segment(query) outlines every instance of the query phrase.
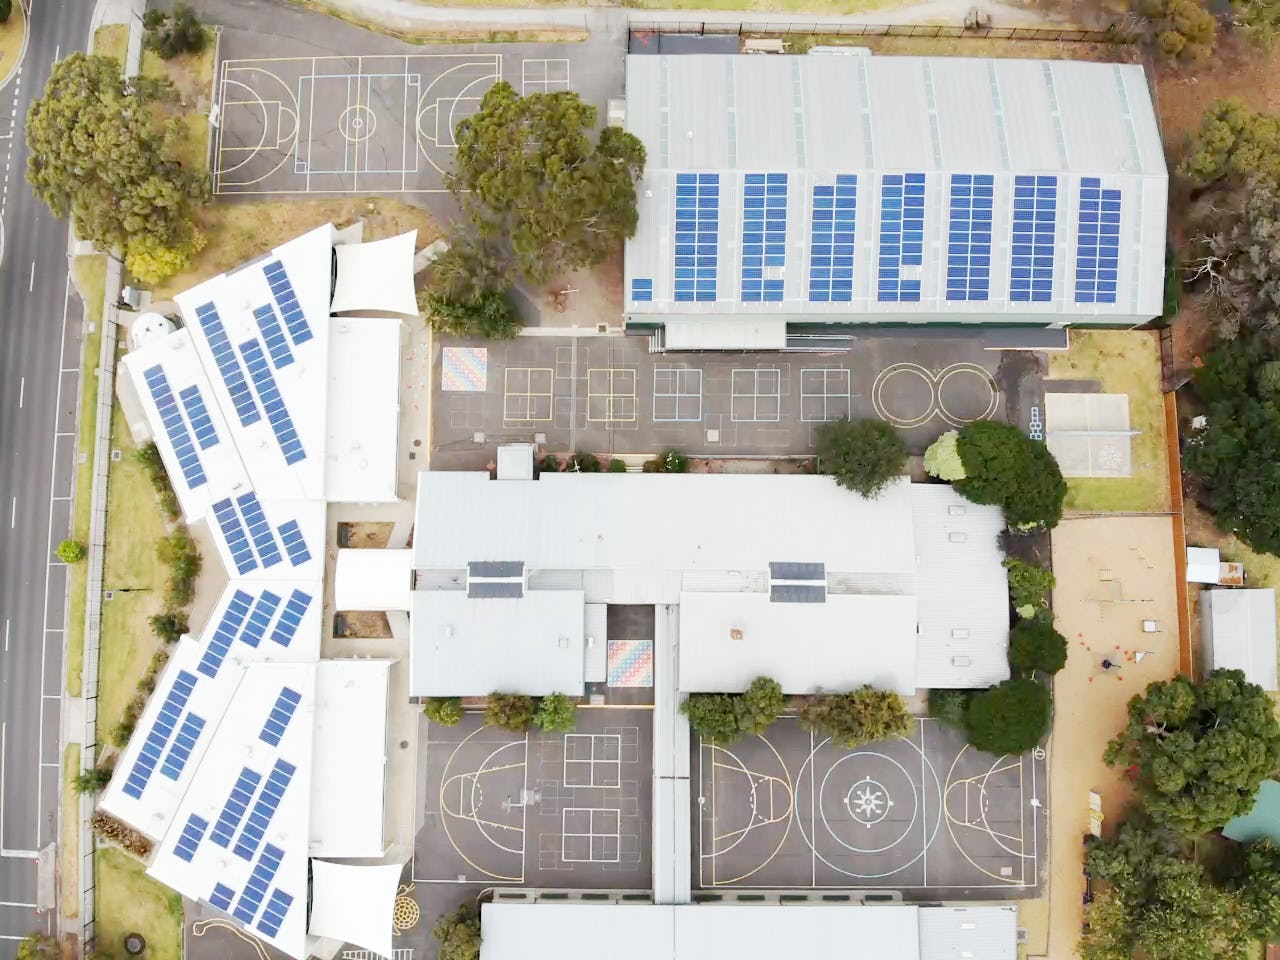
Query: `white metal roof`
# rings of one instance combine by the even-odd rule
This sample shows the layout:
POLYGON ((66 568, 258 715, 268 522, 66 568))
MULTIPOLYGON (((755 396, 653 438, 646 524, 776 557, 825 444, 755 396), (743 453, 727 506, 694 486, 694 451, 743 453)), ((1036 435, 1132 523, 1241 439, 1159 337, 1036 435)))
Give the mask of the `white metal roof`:
POLYGON ((944 906, 920 909, 918 913, 920 960, 1014 960, 1017 956, 1017 906, 1007 905, 944 906))
POLYGON ((1211 634, 1212 668, 1242 670, 1249 682, 1254 683, 1269 691, 1280 689, 1277 674, 1276 621, 1275 589, 1223 589, 1201 591, 1202 603, 1207 609, 1211 634))
POLYGON ((331 308, 334 314, 352 312, 395 313, 415 317, 419 314, 415 297, 413 264, 416 240, 416 229, 397 236, 363 243, 338 244, 334 248, 336 259, 336 279, 331 308))
POLYGON ((413 571, 411 549, 368 549, 344 548, 337 551, 334 576, 334 604, 337 611, 408 611, 411 606, 413 571))
POLYGON ((902 318, 986 322, 1084 321, 1134 323, 1162 312, 1163 256, 1168 179, 1156 119, 1141 65, 1005 59, 711 55, 627 57, 627 128, 647 146, 646 172, 639 186, 639 225, 625 252, 626 313, 631 320, 725 316, 848 321, 902 318), (1099 267, 1081 239, 1082 204, 1098 197, 1085 190, 1119 190, 1119 224, 1114 303, 1089 302, 1076 290, 1081 271, 1099 267), (1045 298, 1013 299, 1013 271, 1032 266, 1012 259, 1026 254, 1014 248, 1015 192, 1031 176, 1030 199, 1042 205, 1051 237, 1034 279, 1048 287, 1045 298), (880 250, 880 243, 913 242, 900 234, 891 180, 905 174, 920 175, 923 186, 921 249, 880 250), (837 176, 854 177, 848 242, 827 227, 815 201, 815 191, 835 187, 837 176), (971 229, 968 212, 951 198, 962 177, 991 177, 991 231, 971 229), (773 174, 780 206, 767 206, 769 231, 752 237, 746 177, 773 174), (676 235, 679 176, 710 174, 694 191, 701 209, 688 238, 676 235), (968 279, 985 269, 989 288, 980 300, 978 285, 966 287, 962 300, 947 297, 949 268, 968 279), (780 283, 778 300, 749 299, 747 280, 780 283), (919 281, 918 298, 898 300, 899 280, 919 281), (835 280, 849 282, 847 300, 831 296, 835 280), (689 297, 677 300, 677 279, 690 283, 689 297), (887 257, 914 254, 920 262, 897 264, 887 257), (765 265, 743 262, 764 253, 765 265), (971 264, 949 258, 986 257, 971 264), (829 264, 824 255, 850 258, 829 264))
MULTIPOLYGON (((316 668, 315 721, 309 851, 312 856, 343 858, 378 858, 385 852, 384 817, 389 676, 391 660, 320 660, 316 668)), ((385 936, 390 937, 389 922, 385 936)))
POLYGON ((361 947, 379 957, 393 957, 393 916, 403 864, 373 865, 342 864, 312 860, 312 908, 310 932, 315 937, 327 938, 361 947))
POLYGON ((916 626, 917 604, 916 597, 829 593, 823 603, 772 602, 768 593, 727 594, 700 592, 680 595, 679 689, 683 692, 736 692, 745 690, 756 677, 767 676, 779 682, 787 694, 810 694, 820 690, 850 690, 866 684, 911 696, 916 689, 916 626))
POLYGON ((1188 582, 1214 584, 1218 584, 1220 577, 1220 554, 1218 548, 1187 547, 1187 564, 1186 577, 1188 582))
POLYGON ((330 323, 326 426, 325 498, 331 502, 391 502, 397 500, 397 475, 402 321, 392 318, 333 318, 330 323))

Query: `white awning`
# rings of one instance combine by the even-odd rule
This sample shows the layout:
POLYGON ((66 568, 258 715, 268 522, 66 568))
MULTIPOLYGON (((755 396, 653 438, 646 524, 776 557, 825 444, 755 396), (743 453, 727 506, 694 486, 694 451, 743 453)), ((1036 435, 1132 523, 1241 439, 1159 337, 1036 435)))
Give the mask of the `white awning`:
POLYGON ((400 549, 348 549, 339 549, 335 566, 334 587, 335 610, 342 611, 409 611, 411 604, 412 580, 412 550, 408 548, 400 549))
POLYGON ((416 242, 416 230, 395 237, 359 244, 341 244, 334 247, 337 263, 337 274, 331 309, 334 314, 355 311, 388 312, 417 317, 418 311, 414 289, 413 259, 416 242))
POLYGON ((787 339, 787 325, 784 319, 741 316, 727 318, 708 317, 691 320, 665 319, 664 344, 668 350, 785 350, 787 339))
POLYGON ((1215 548, 1187 547, 1187 568, 1186 577, 1188 582, 1215 584, 1219 583, 1219 571, 1220 557, 1219 550, 1215 548))
POLYGON ((383 957, 391 957, 393 953, 393 915, 403 864, 377 865, 373 866, 342 864, 312 859, 312 903, 309 933, 313 936, 327 938, 356 945, 383 957))

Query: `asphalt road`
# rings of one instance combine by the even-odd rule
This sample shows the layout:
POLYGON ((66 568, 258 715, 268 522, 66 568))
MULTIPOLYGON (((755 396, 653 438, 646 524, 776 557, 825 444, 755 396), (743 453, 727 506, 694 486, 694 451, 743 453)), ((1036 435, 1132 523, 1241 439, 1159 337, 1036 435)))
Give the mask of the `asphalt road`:
POLYGON ((4 234, 3 259, 0 263, 0 515, 0 960, 15 957, 19 939, 37 929, 51 931, 57 922, 54 910, 42 916, 35 911, 37 870, 30 855, 56 839, 59 783, 59 727, 61 706, 66 568, 52 561, 52 550, 69 532, 75 449, 75 419, 79 386, 80 304, 68 282, 67 223, 55 220, 24 182, 27 151, 21 131, 29 103, 43 88, 55 59, 85 46, 93 4, 90 0, 32 0, 29 47, 19 75, 0 91, 0 156, 3 161, 0 208, 4 234))

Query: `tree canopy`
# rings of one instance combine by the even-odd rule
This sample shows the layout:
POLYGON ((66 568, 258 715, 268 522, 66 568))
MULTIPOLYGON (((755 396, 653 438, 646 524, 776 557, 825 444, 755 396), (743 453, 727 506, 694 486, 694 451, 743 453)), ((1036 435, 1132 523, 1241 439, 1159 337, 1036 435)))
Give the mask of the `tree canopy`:
POLYGON ((1147 21, 1148 30, 1161 54, 1169 59, 1198 64, 1206 62, 1212 55, 1216 41, 1216 20, 1200 0, 1137 0, 1136 9, 1147 21))
POLYGON ((905 442, 893 427, 879 418, 866 418, 855 420, 843 419, 821 423, 816 431, 817 453, 820 472, 833 476, 839 485, 870 498, 876 497, 889 482, 903 473, 907 457, 905 442))
POLYGON ((966 720, 969 742, 977 749, 996 754, 1018 754, 1034 748, 1048 731, 1051 714, 1051 698, 1048 689, 1036 680, 1023 678, 1008 680, 990 689, 977 693, 970 699, 966 720))
POLYGON ((721 694, 693 693, 681 704, 681 710, 688 718, 692 729, 701 736, 721 744, 732 743, 744 734, 761 735, 781 715, 787 703, 780 683, 768 677, 756 677, 743 694, 721 694))
POLYGON ((173 146, 185 129, 176 118, 163 119, 153 107, 172 93, 166 84, 144 78, 125 80, 115 59, 74 53, 55 64, 41 97, 32 103, 25 126, 30 151, 26 176, 35 193, 57 217, 71 216, 78 235, 108 250, 123 251, 136 241, 177 248, 194 241, 192 214, 194 205, 208 197, 207 179, 201 172, 185 169, 175 157, 173 146))
POLYGON ((474 904, 468 901, 455 910, 440 917, 433 926, 432 935, 440 943, 439 960, 479 960, 481 944, 481 924, 479 910, 474 904))
POLYGON ((959 432, 957 444, 965 475, 954 483, 955 489, 972 502, 1002 506, 1008 526, 1023 529, 1037 527, 1052 528, 1061 520, 1066 485, 1057 462, 1044 443, 1032 440, 1015 426, 992 421, 979 421, 966 426, 959 432))
POLYGON ((1198 129, 1189 136, 1177 172, 1195 188, 1204 188, 1224 179, 1233 178, 1241 182, 1253 178, 1276 180, 1280 172, 1280 119, 1252 108, 1238 98, 1226 98, 1212 102, 1203 115, 1198 129))
POLYGON ((488 695, 484 721, 486 725, 498 727, 513 732, 525 732, 534 721, 537 709, 537 705, 533 697, 517 694, 495 692, 488 695))
POLYGON ((881 690, 865 685, 858 689, 844 694, 822 694, 815 697, 800 711, 800 722, 809 730, 827 735, 840 746, 851 749, 864 744, 907 735, 910 729, 910 716, 900 695, 892 691, 881 690))
POLYGON ((423 712, 431 722, 441 726, 451 727, 460 723, 463 717, 463 711, 460 698, 452 697, 433 697, 427 699, 424 705, 423 712))
POLYGON ((786 700, 781 686, 777 681, 767 677, 756 677, 741 696, 738 719, 739 727, 743 732, 756 735, 763 734, 768 727, 779 718, 786 706, 786 700))
POLYGON ((419 295, 418 303, 433 331, 454 336, 501 340, 513 338, 519 334, 522 324, 511 298, 508 279, 501 274, 491 245, 463 237, 432 263, 428 284, 419 295))
POLYGON ((535 724, 546 733, 567 732, 573 730, 576 723, 576 707, 564 693, 553 693, 540 699, 534 720, 535 724))
POLYGON ((1012 667, 1024 674, 1039 673, 1050 675, 1055 674, 1065 666, 1068 652, 1067 641, 1055 628, 1047 617, 1037 617, 1032 619, 1023 620, 1016 624, 1010 634, 1009 659, 1012 667))
POLYGON ((455 166, 445 182, 481 238, 493 248, 500 272, 510 277, 517 273, 533 284, 543 283, 565 271, 600 263, 636 231, 637 219, 635 183, 644 171, 645 147, 635 136, 607 124, 593 141, 591 137, 598 111, 573 92, 538 93, 520 97, 508 82, 499 81, 484 94, 479 111, 457 123, 455 166))
POLYGON ((1127 727, 1110 742, 1104 757, 1109 765, 1130 768, 1136 791, 1154 823, 1182 836, 1192 837, 1224 826, 1228 821, 1251 810, 1258 785, 1280 767, 1280 730, 1269 697, 1259 686, 1246 682, 1242 671, 1216 670, 1198 684, 1181 677, 1150 684, 1145 693, 1129 700, 1127 727))
POLYGON ((958 430, 948 430, 943 433, 926 449, 923 459, 923 466, 928 474, 949 483, 965 478, 964 466, 958 451, 958 430))
POLYGON ((207 45, 208 37, 201 22, 188 4, 179 0, 171 11, 156 9, 148 10, 143 18, 145 46, 167 60, 189 52, 199 52, 207 45))

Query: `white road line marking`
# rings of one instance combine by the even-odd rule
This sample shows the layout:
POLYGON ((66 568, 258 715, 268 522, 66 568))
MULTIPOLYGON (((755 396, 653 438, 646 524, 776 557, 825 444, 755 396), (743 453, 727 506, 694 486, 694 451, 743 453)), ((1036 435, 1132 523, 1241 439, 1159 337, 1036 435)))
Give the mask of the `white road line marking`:
POLYGON ((0 901, 0 907, 36 908, 37 905, 32 903, 5 901, 0 901))
POLYGON ((60 50, 60 44, 55 46, 54 63, 55 63, 59 60, 60 50))
POLYGON ((35 261, 33 260, 31 264, 30 272, 29 287, 29 292, 34 290, 34 283, 35 261))
POLYGON ((7 653, 9 649, 10 631, 10 620, 6 617, 5 626, 5 630, 4 649, 7 653))
POLYGON ((19 408, 21 409, 24 405, 25 385, 25 377, 20 378, 19 408))
POLYGON ((16 496, 12 498, 11 507, 11 529, 16 526, 16 496))

